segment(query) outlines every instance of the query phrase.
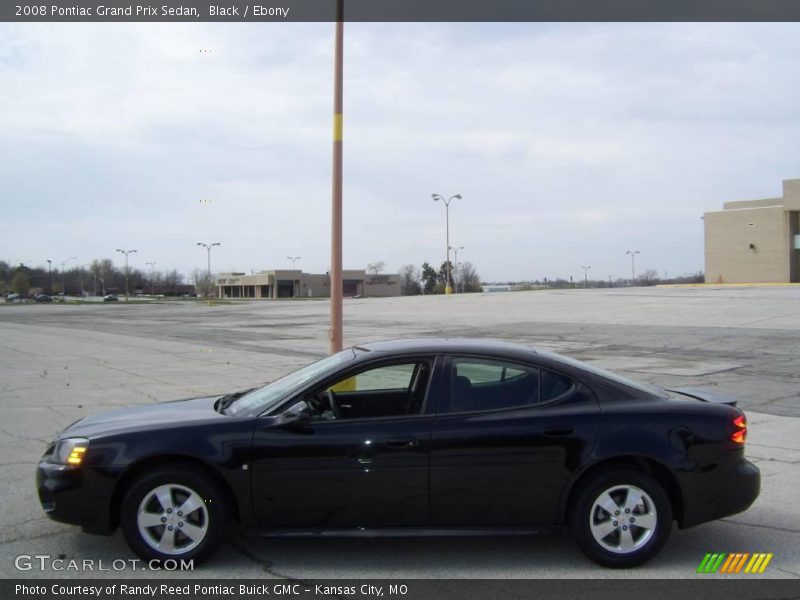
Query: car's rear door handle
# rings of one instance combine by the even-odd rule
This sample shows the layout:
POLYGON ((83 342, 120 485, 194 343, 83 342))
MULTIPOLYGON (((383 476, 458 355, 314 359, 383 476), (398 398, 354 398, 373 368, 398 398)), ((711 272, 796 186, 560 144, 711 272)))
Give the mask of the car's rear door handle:
POLYGON ((391 448, 412 448, 418 446, 418 440, 415 438, 405 438, 401 439, 399 438, 397 439, 388 439, 383 442, 384 446, 391 448))
POLYGON ((543 433, 548 436, 562 436, 571 434, 574 430, 574 428, 570 426, 553 426, 555 427, 546 428, 543 433))

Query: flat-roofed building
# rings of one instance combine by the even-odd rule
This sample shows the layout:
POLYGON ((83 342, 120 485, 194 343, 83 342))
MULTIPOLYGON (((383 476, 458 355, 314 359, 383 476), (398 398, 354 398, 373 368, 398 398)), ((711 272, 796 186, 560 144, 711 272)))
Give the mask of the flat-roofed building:
POLYGON ((783 196, 778 198, 728 202, 724 204, 722 211, 710 212, 704 214, 705 238, 705 278, 707 283, 781 283, 800 282, 800 179, 783 181, 783 196))
MULTIPOLYGON (((318 274, 304 273, 300 270, 285 269, 287 270, 265 270, 249 275, 242 272, 218 273, 216 280, 219 297, 230 298, 285 298, 330 297, 330 279, 328 274, 318 274)), ((343 296, 348 297, 360 296, 373 297, 400 296, 400 276, 396 274, 367 274, 365 270, 343 270, 343 296)))

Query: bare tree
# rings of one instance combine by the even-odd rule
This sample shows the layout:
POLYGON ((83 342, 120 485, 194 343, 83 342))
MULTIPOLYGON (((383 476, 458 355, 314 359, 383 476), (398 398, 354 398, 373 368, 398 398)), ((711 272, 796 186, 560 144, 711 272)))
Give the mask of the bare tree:
POLYGON ((659 279, 658 272, 654 269, 646 269, 638 278, 638 284, 645 286, 651 286, 656 285, 660 281, 659 279))
POLYGON ((208 270, 198 269, 194 269, 192 273, 192 280, 195 286, 196 290, 204 296, 207 297, 211 295, 214 288, 214 274, 209 275, 208 270))
POLYGON ((460 264, 460 283, 461 291, 466 292, 481 292, 482 290, 480 278, 473 264, 467 260, 460 264))
POLYGON ((174 295, 176 293, 177 287, 183 283, 184 279, 183 275, 176 270, 174 269, 169 271, 164 274, 164 286, 166 290, 170 293, 174 295))
POLYGON ((381 260, 373 263, 368 263, 366 270, 370 275, 376 275, 382 272, 385 267, 385 262, 381 260))
POLYGON ((399 271, 400 279, 401 295, 418 295, 422 293, 421 278, 421 273, 419 269, 412 264, 402 266, 399 271))

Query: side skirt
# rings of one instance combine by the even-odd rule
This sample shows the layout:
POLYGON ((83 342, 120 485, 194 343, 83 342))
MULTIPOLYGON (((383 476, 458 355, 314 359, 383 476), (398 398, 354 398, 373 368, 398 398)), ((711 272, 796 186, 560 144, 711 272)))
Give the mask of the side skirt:
POLYGON ((556 534, 561 533, 565 530, 563 526, 545 525, 541 526, 504 528, 490 527, 415 528, 378 529, 360 528, 323 530, 315 529, 268 529, 254 528, 242 529, 241 534, 246 537, 293 538, 369 538, 392 537, 396 538, 411 537, 464 537, 471 536, 475 537, 496 536, 556 534))

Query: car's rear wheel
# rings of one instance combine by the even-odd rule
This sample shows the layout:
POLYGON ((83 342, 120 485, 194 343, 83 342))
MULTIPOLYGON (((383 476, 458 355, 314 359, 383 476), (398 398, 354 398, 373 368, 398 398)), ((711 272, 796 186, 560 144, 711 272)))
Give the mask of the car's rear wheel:
POLYGON ((641 565, 657 554, 668 539, 672 526, 672 509, 669 498, 660 484, 648 474, 634 469, 614 469, 598 474, 579 490, 572 505, 571 526, 576 541, 586 556, 603 566, 621 568, 641 565))
POLYGON ((228 518, 222 494, 201 470, 182 465, 160 467, 137 478, 129 488, 123 500, 121 515, 121 525, 128 544, 138 556, 148 561, 174 559, 180 565, 181 561, 193 560, 196 565, 211 556, 223 540, 228 518))

